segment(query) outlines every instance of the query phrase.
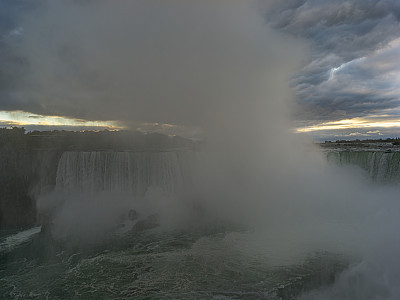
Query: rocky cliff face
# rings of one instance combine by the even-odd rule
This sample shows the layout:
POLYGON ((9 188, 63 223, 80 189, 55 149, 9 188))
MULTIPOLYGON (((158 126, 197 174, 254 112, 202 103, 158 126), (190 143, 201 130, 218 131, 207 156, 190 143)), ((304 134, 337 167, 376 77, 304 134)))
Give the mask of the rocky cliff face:
POLYGON ((17 129, 10 130, 6 129, 1 129, 0 136, 0 228, 7 227, 21 227, 26 226, 34 222, 36 213, 34 203, 31 197, 28 195, 32 172, 30 161, 30 156, 23 130, 17 129))

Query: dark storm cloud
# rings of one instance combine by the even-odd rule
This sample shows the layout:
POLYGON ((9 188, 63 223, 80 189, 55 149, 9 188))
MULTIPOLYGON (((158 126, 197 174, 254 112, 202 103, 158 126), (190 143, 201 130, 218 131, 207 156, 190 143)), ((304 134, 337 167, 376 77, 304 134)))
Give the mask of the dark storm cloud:
POLYGON ((267 15, 268 22, 278 29, 309 40, 311 51, 311 62, 293 77, 292 84, 299 97, 299 118, 306 119, 319 119, 324 120, 360 116, 399 106, 400 91, 397 86, 398 81, 400 45, 394 41, 400 37, 400 2, 396 0, 373 1, 367 0, 335 1, 313 0, 302 1, 275 1, 274 7, 267 15))
POLYGON ((14 50, 13 43, 17 41, 22 33, 22 29, 19 23, 21 14, 32 10, 34 6, 32 1, 18 0, 2 0, 0 3, 0 100, 5 102, 8 97, 3 94, 5 91, 9 92, 16 88, 18 82, 22 77, 27 68, 27 62, 23 57, 16 54, 14 50))

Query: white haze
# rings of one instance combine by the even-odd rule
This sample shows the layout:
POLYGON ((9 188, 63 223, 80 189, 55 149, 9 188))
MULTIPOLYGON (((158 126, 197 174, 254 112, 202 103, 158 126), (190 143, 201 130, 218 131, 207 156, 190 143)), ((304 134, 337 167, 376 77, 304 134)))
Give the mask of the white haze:
MULTIPOLYGON (((183 198, 161 206, 163 215, 181 216, 185 201, 200 201, 215 218, 243 223, 254 230, 254 234, 243 237, 243 249, 252 253, 263 253, 273 264, 292 263, 300 260, 313 251, 326 251, 348 255, 360 262, 343 273, 332 287, 313 292, 303 297, 318 299, 399 299, 400 263, 398 254, 400 250, 398 188, 369 186, 358 171, 340 170, 326 165, 322 156, 316 149, 306 149, 304 143, 290 133, 290 100, 293 96, 286 81, 306 56, 305 43, 272 31, 261 17, 268 4, 251 1, 147 1, 44 1, 44 8, 33 15, 28 15, 24 26, 26 37, 18 51, 27 56, 31 66, 31 73, 26 80, 26 90, 36 91, 31 95, 38 106, 78 117, 129 121, 163 122, 202 127, 206 133, 207 146, 197 173, 196 187, 183 198), (59 51, 64 44, 75 64, 60 58, 59 51)), ((63 237, 76 232, 83 238, 102 235, 127 207, 124 197, 100 195, 100 199, 73 197, 57 208, 56 227, 63 237)), ((54 196, 50 199, 41 199, 41 208, 48 208, 54 196)))

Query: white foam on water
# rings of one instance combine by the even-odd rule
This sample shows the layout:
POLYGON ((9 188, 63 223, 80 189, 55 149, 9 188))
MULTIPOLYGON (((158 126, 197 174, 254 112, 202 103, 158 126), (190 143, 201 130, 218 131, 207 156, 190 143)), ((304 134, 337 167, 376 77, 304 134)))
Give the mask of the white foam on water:
POLYGON ((34 235, 38 234, 41 230, 41 226, 37 226, 17 233, 7 237, 0 244, 0 252, 6 252, 11 250, 25 242, 31 239, 34 235))

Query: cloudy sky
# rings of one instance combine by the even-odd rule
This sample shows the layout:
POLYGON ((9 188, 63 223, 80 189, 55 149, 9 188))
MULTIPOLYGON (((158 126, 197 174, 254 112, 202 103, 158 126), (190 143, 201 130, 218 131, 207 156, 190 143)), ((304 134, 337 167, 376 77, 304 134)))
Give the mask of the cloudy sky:
POLYGON ((322 0, 300 0, 296 1, 283 1, 267 14, 267 20, 275 28, 305 39, 309 42, 311 48, 310 59, 304 67, 292 77, 292 86, 297 95, 299 108, 296 118, 301 131, 310 132, 317 136, 337 137, 344 136, 356 138, 380 135, 388 136, 399 135, 400 55, 400 2, 395 0, 354 0, 350 1, 322 0))
MULTIPOLYGON (((217 117, 222 120, 227 109, 243 111, 251 90, 264 80, 266 86, 287 77, 292 93, 284 94, 295 104, 290 125, 295 132, 311 135, 317 140, 330 139, 380 138, 400 136, 400 2, 396 0, 353 0, 349 1, 305 0, 243 1, 230 0, 189 2, 180 0, 158 1, 22 0, 0 0, 0 126, 22 125, 29 129, 66 128, 76 129, 91 128, 134 128, 195 137, 217 117), (277 78, 265 75, 264 69, 274 70, 277 78), (277 48, 281 59, 275 60, 277 48)), ((273 94, 267 97, 279 98, 273 94)))

